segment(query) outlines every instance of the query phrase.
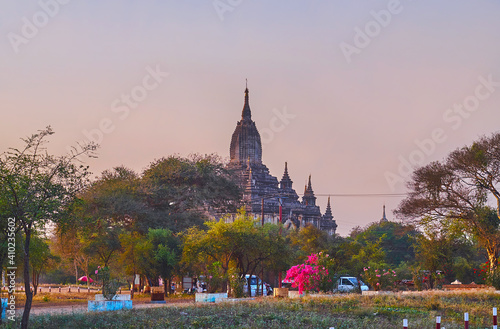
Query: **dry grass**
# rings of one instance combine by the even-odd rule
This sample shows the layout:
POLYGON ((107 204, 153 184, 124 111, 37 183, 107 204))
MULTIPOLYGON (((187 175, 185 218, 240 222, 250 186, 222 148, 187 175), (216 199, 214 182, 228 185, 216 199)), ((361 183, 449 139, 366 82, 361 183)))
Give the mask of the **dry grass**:
POLYGON ((251 301, 232 303, 175 306, 151 309, 136 309, 128 311, 63 315, 45 315, 32 317, 32 328, 330 328, 401 328, 403 319, 408 319, 411 328, 433 328, 436 316, 442 316, 442 326, 448 328, 463 328, 463 313, 468 312, 470 316, 470 328, 480 328, 491 327, 491 314, 493 306, 500 308, 500 295, 493 291, 459 292, 440 292, 362 296, 358 295, 341 295, 322 298, 283 299, 261 298, 251 301))

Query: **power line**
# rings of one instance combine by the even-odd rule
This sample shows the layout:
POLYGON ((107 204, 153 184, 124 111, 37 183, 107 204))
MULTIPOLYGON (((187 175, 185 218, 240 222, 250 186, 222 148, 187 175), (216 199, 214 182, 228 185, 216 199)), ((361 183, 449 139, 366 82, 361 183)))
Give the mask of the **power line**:
POLYGON ((405 193, 361 193, 343 194, 339 194, 333 193, 331 194, 314 194, 317 196, 321 196, 342 197, 405 197, 408 195, 405 193))

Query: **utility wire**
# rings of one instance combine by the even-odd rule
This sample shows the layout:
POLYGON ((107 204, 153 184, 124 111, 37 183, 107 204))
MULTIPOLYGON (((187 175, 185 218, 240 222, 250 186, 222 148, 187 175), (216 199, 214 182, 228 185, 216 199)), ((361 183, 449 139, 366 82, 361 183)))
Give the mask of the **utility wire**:
POLYGON ((317 194, 315 193, 316 196, 321 196, 342 197, 404 197, 408 195, 405 193, 362 193, 342 194, 334 194, 336 193, 328 194, 317 194))

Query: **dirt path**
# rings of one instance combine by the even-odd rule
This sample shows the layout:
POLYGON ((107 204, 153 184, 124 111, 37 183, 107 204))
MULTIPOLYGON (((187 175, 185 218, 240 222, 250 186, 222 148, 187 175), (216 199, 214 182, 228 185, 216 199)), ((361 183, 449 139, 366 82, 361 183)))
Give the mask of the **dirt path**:
MULTIPOLYGON (((33 305, 30 312, 30 316, 32 315, 53 314, 62 314, 83 313, 87 312, 87 302, 67 304, 62 303, 57 305, 42 305, 44 304, 33 305)), ((176 300, 171 301, 167 300, 165 304, 158 304, 143 300, 134 300, 133 309, 153 308, 164 307, 182 307, 187 306, 194 305, 194 299, 188 299, 186 300, 180 299, 176 300)), ((16 315, 21 316, 24 310, 23 307, 19 307, 16 311, 16 315)))

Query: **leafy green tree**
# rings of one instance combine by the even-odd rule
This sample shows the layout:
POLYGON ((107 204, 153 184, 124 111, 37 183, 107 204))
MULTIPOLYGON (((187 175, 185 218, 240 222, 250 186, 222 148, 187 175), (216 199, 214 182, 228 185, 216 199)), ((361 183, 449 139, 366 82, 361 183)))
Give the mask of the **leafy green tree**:
POLYGON ((141 254, 144 254, 140 248, 146 238, 146 237, 136 232, 124 231, 119 237, 122 248, 119 258, 119 263, 121 264, 126 275, 132 276, 131 285, 131 297, 133 300, 135 287, 134 285, 136 275, 139 274, 139 267, 141 254))
POLYGON ((413 261, 415 257, 413 246, 415 239, 421 233, 412 225, 406 225, 394 222, 375 222, 362 229, 358 229, 355 231, 351 232, 351 238, 363 245, 368 245, 368 243, 375 244, 380 240, 380 246, 385 254, 384 263, 393 268, 397 267, 402 261, 413 261))
POLYGON ((488 255, 491 274, 496 270, 498 262, 500 246, 500 191, 498 187, 500 182, 500 133, 496 133, 488 137, 483 137, 476 141, 470 146, 466 146, 454 151, 442 162, 433 162, 414 171, 412 178, 408 185, 410 191, 407 198, 401 202, 396 212, 400 217, 417 221, 423 218, 431 218, 438 223, 444 219, 450 219, 463 223, 463 227, 467 229, 485 249, 488 255), (496 204, 494 208, 488 203, 489 197, 496 204))
POLYGON ((345 246, 345 239, 337 235, 332 236, 312 225, 307 225, 299 230, 290 232, 290 238, 291 246, 295 249, 292 255, 295 256, 295 263, 298 264, 305 261, 311 254, 317 254, 324 255, 319 258, 327 260, 322 265, 328 269, 328 279, 322 283, 321 288, 324 291, 332 290, 334 283, 329 282, 330 280, 335 282, 338 276, 345 272, 349 272, 348 268, 351 255, 347 255, 343 246, 345 246))
POLYGON ((150 229, 148 233, 148 239, 153 247, 151 256, 154 261, 153 264, 153 268, 157 275, 161 277, 164 283, 165 295, 171 295, 171 284, 173 276, 178 272, 182 249, 180 239, 169 230, 167 229, 150 229))
POLYGON ((30 260, 32 276, 33 294, 36 295, 38 286, 39 285, 40 275, 49 268, 54 267, 60 262, 60 258, 52 253, 49 245, 46 239, 42 237, 37 235, 33 235, 30 247, 31 249, 31 258, 30 260))
MULTIPOLYGON (((53 134, 52 128, 48 127, 23 140, 25 144, 22 149, 11 149, 0 156, 0 205, 9 212, 9 217, 15 217, 17 228, 24 236, 24 280, 26 300, 21 325, 23 329, 28 327, 29 316, 31 308, 33 295, 30 289, 30 247, 32 235, 37 229, 50 221, 61 222, 67 220, 66 211, 67 207, 76 195, 87 183, 89 174, 88 167, 76 163, 78 157, 85 154, 91 156, 96 147, 92 145, 83 145, 70 154, 62 156, 50 155, 45 148, 46 138, 53 134)), ((7 219, 2 217, 2 221, 7 219)))
MULTIPOLYGON (((240 212, 236 219, 232 224, 239 247, 234 255, 236 266, 240 275, 240 279, 245 279, 248 273, 250 282, 252 276, 264 268, 267 268, 281 273, 289 267, 293 259, 293 252, 287 239, 280 232, 280 226, 268 223, 262 226, 259 220, 254 219, 243 212, 240 212)), ((247 293, 251 296, 251 285, 249 281, 247 285, 248 289, 247 293)))
POLYGON ((319 229, 313 225, 307 225, 297 230, 291 231, 289 235, 290 239, 292 245, 298 248, 300 261, 302 261, 309 255, 323 251, 323 252, 327 252, 330 247, 329 235, 325 232, 319 229))
POLYGON ((188 159, 177 156, 171 156, 154 161, 143 173, 141 183, 146 196, 146 202, 154 211, 153 216, 149 217, 150 223, 154 222, 157 226, 149 224, 148 227, 155 228, 168 228, 174 232, 179 232, 194 225, 201 226, 204 220, 208 219, 208 215, 226 211, 235 212, 240 199, 240 191, 232 176, 225 168, 220 158, 214 155, 203 156, 194 155, 188 159))
MULTIPOLYGON (((69 228, 69 224, 64 230, 58 230, 53 239, 54 253, 62 259, 62 265, 66 265, 67 267, 72 269, 75 277, 75 283, 78 283, 78 281, 80 270, 88 279, 90 276, 90 267, 94 260, 92 255, 87 252, 85 248, 86 244, 82 237, 83 233, 79 225, 74 225, 69 228)), ((87 280, 87 286, 90 286, 90 280, 87 280)))
POLYGON ((183 252, 183 262, 192 266, 202 272, 208 273, 216 263, 217 271, 223 281, 222 286, 224 290, 227 285, 228 274, 231 269, 237 268, 240 278, 244 278, 247 274, 252 275, 262 266, 278 271, 284 271, 289 265, 287 258, 290 253, 284 236, 280 235, 280 231, 278 225, 268 224, 261 226, 259 221, 248 216, 241 210, 232 223, 229 218, 224 218, 217 222, 206 221, 205 225, 209 228, 205 231, 197 227, 189 228, 183 236, 184 247, 183 252))

